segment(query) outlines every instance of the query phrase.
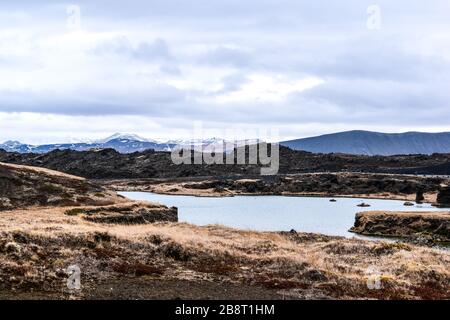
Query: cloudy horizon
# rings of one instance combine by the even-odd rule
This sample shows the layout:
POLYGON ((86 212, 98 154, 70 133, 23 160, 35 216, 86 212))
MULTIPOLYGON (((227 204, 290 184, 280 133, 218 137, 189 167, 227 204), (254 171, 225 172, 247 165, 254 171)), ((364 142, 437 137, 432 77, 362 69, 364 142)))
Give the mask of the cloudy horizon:
POLYGON ((207 130, 217 129, 218 134, 233 127, 250 129, 277 128, 282 140, 350 130, 365 130, 385 132, 423 131, 432 132, 450 131, 449 85, 450 81, 450 2, 441 0, 425 3, 421 1, 382 1, 348 0, 337 3, 332 1, 268 0, 165 1, 130 0, 125 3, 81 0, 71 2, 44 0, 20 0, 0 4, 0 141, 13 140, 34 144, 63 142, 74 139, 100 139, 116 132, 130 132, 149 138, 166 140, 184 138, 197 121, 207 130))

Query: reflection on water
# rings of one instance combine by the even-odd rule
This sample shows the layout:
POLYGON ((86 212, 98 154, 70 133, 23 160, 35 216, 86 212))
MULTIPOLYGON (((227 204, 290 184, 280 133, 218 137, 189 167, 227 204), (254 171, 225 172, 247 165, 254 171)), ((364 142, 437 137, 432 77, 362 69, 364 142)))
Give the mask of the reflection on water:
POLYGON ((309 232, 350 237, 356 236, 348 231, 353 225, 356 213, 363 211, 381 210, 400 211, 449 211, 444 209, 435 208, 428 204, 415 205, 410 207, 404 206, 404 201, 363 199, 351 198, 336 198, 337 202, 330 202, 330 198, 307 197, 271 196, 241 196, 216 198, 164 195, 140 192, 121 192, 120 194, 130 199, 157 202, 165 205, 179 207, 179 221, 199 225, 220 224, 229 227, 262 231, 288 231, 292 229, 301 232, 309 232), (372 206, 367 208, 356 207, 362 202, 368 203, 372 206))

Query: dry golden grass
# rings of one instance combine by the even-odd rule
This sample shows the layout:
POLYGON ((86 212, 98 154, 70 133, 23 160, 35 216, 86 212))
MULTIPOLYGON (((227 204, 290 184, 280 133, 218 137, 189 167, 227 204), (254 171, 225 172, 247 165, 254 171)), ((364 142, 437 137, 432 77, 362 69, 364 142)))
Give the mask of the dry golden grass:
POLYGON ((53 177, 57 177, 83 181, 87 179, 80 177, 48 169, 44 168, 30 166, 18 165, 7 163, 0 162, 0 168, 6 168, 26 173, 42 174, 47 175, 53 177))
POLYGON ((140 225, 110 225, 88 222, 77 216, 67 216, 62 208, 33 208, 35 209, 3 212, 0 216, 0 228, 2 232, 0 264, 3 280, 13 275, 20 278, 22 284, 33 283, 37 273, 46 275, 44 281, 50 281, 47 275, 76 262, 81 265, 87 276, 95 282, 104 277, 112 277, 130 273, 136 276, 146 274, 162 279, 177 279, 219 281, 264 286, 292 297, 371 298, 431 299, 450 298, 450 251, 399 243, 376 242, 306 234, 241 231, 219 226, 200 227, 182 223, 160 223, 140 225), (376 269, 383 285, 382 290, 368 290, 366 283, 372 269, 376 269))

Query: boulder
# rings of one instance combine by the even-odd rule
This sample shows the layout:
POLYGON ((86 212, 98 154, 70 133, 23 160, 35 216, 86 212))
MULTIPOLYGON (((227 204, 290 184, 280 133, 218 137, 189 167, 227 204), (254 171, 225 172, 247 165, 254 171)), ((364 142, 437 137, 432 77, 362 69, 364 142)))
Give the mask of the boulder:
POLYGON ((437 204, 442 207, 450 207, 450 187, 448 186, 441 188, 438 194, 437 199, 437 204))
POLYGON ((423 190, 418 190, 416 193, 416 197, 415 202, 419 204, 423 202, 425 199, 423 192, 423 190))
POLYGON ((362 203, 357 205, 359 207, 369 207, 372 205, 363 202, 362 203))

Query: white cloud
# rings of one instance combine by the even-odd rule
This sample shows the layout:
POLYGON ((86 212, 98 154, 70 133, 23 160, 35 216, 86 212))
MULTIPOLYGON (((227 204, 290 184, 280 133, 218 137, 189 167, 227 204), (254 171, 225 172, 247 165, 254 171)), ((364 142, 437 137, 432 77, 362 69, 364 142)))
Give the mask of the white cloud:
POLYGON ((232 103, 255 102, 268 102, 281 103, 285 101, 288 95, 301 92, 313 88, 318 85, 323 83, 323 80, 316 78, 310 77, 303 79, 287 79, 283 76, 277 75, 270 76, 268 75, 254 74, 248 76, 248 82, 244 83, 240 89, 215 97, 216 101, 222 104, 232 103))

